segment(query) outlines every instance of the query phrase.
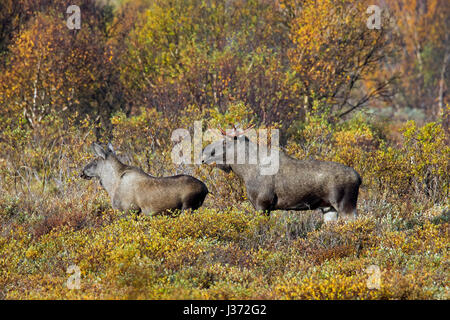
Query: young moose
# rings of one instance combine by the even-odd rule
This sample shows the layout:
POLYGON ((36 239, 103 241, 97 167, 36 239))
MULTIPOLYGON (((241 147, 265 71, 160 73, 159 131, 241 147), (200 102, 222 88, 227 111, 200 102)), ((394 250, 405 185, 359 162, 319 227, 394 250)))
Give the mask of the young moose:
POLYGON ((106 152, 103 147, 95 143, 93 143, 92 148, 97 158, 87 165, 83 170, 80 176, 85 179, 99 178, 101 184, 109 194, 113 208, 124 211, 133 210, 149 215, 153 215, 164 212, 171 209, 197 209, 202 205, 205 198, 208 193, 208 190, 204 183, 191 176, 185 175, 181 175, 166 177, 154 177, 135 167, 128 166, 119 161, 110 143, 107 148, 106 152))
POLYGON ((270 162, 275 160, 279 161, 279 169, 274 175, 261 175, 262 162, 259 158, 256 164, 250 164, 248 160, 250 154, 258 154, 258 145, 254 143, 243 133, 237 134, 236 129, 234 134, 226 136, 223 131, 219 140, 206 147, 203 151, 202 162, 208 164, 216 162, 217 166, 226 172, 233 171, 245 184, 248 198, 255 208, 268 214, 273 210, 308 210, 321 209, 323 213, 326 207, 331 209, 325 216, 325 221, 336 220, 338 213, 341 218, 355 218, 357 214, 356 207, 359 187, 361 183, 361 179, 358 173, 352 168, 338 163, 312 160, 299 160, 290 157, 279 150, 278 159, 264 159, 270 162), (226 154, 234 154, 238 143, 244 148, 246 162, 238 165, 234 159, 226 159, 226 154))

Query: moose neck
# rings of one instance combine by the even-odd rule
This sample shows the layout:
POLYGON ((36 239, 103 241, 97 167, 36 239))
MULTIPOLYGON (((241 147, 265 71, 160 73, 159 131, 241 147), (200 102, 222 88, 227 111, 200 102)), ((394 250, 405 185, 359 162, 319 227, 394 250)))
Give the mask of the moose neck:
POLYGON ((120 180, 122 173, 124 169, 125 165, 121 163, 118 159, 113 158, 105 162, 102 168, 100 176, 100 181, 102 186, 106 190, 110 197, 112 197, 115 191, 116 187, 120 180))
POLYGON ((245 181, 257 178, 261 176, 273 176, 278 172, 280 163, 280 158, 285 156, 279 149, 275 148, 268 149, 265 145, 263 149, 247 139, 245 151, 245 163, 243 164, 236 163, 230 164, 232 171, 245 181), (250 155, 253 155, 253 160, 250 160, 250 155))
POLYGON ((230 166, 232 171, 239 177, 244 181, 246 181, 255 178, 260 175, 259 174, 259 166, 256 164, 231 164, 230 166))
POLYGON ((252 164, 250 160, 250 155, 257 158, 254 160, 258 161, 257 156, 258 149, 256 144, 255 144, 249 140, 245 140, 245 163, 241 164, 238 163, 236 153, 234 156, 234 163, 229 165, 234 173, 239 176, 242 180, 246 181, 253 178, 257 177, 259 174, 259 163, 252 164))

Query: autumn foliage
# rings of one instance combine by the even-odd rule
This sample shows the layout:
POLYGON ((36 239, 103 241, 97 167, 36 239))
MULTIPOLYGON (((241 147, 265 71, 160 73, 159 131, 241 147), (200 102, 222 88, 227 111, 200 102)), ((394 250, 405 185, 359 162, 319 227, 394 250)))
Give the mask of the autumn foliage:
POLYGON ((449 208, 450 168, 448 79, 449 71, 449 1, 389 0, 382 8, 381 29, 367 28, 369 1, 337 0, 232 0, 136 0, 106 1, 74 0, 81 13, 81 28, 73 31, 67 27, 67 1, 4 0, 0 7, 0 299, 448 299, 449 208), (269 218, 260 214, 248 203, 244 186, 236 176, 205 165, 175 165, 171 159, 172 131, 183 127, 193 133, 194 121, 202 121, 203 128, 228 128, 235 125, 280 129, 282 150, 296 158, 334 161, 354 167, 363 178, 358 204, 359 220, 324 224, 321 212, 273 212, 269 218), (190 174, 205 182, 210 192, 200 210, 168 216, 146 217, 112 210, 109 198, 98 182, 79 179, 80 170, 93 156, 89 147, 92 142, 112 142, 122 160, 156 176, 190 174), (81 272, 81 290, 67 289, 68 266, 77 265, 81 272), (380 269, 380 285, 375 289, 368 287, 370 265, 380 269))

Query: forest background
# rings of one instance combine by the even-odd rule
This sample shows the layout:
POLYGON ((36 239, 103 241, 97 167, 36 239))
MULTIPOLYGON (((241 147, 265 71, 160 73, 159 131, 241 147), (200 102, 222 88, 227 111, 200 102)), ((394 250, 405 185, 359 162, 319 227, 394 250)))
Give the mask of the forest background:
POLYGON ((449 299, 449 123, 450 3, 445 0, 356 1, 352 0, 112 0, 1 0, 0 11, 0 298, 13 299, 55 298, 59 299, 116 298, 184 299, 189 298, 220 299, 449 299), (243 184, 232 174, 228 175, 211 166, 177 165, 171 161, 171 133, 179 127, 193 131, 194 121, 202 120, 204 128, 230 128, 233 124, 280 129, 282 149, 293 157, 335 161, 354 167, 363 178, 358 207, 360 218, 353 222, 324 225, 320 212, 274 212, 268 219, 255 211, 246 198, 243 184), (211 193, 198 211, 169 217, 134 216, 112 210, 107 195, 96 182, 79 179, 80 170, 93 156, 89 147, 93 141, 112 142, 122 160, 156 176, 190 173, 206 183, 211 193), (73 11, 66 11, 71 4, 80 8, 81 28, 73 28, 73 11), (79 276, 79 289, 68 288, 69 271, 79 276), (380 10, 380 28, 374 27, 372 4, 380 10))

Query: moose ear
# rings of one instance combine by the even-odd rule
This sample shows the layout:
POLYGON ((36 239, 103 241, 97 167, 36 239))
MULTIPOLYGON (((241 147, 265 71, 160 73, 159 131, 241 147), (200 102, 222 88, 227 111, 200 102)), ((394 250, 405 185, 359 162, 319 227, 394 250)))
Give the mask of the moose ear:
POLYGON ((114 149, 111 143, 109 141, 108 146, 108 151, 112 153, 112 154, 116 154, 115 153, 114 149))
POLYGON ((102 159, 106 159, 107 152, 103 149, 103 147, 98 144, 94 142, 92 145, 92 149, 95 155, 96 155, 102 158, 102 159))

